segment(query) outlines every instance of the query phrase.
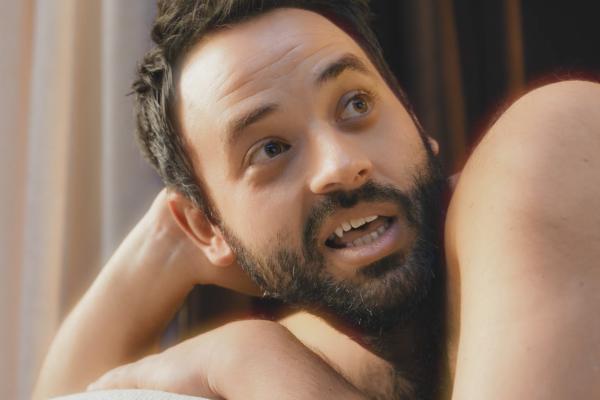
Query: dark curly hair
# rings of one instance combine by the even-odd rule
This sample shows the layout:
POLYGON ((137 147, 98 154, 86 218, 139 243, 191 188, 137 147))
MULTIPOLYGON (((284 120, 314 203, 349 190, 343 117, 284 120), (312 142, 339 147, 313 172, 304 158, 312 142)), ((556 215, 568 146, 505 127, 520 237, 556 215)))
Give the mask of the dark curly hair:
POLYGON ((157 171, 167 186, 180 192, 202 209, 212 223, 219 221, 219 216, 194 172, 190 158, 187 153, 183 135, 177 132, 173 110, 175 89, 174 72, 178 64, 190 49, 206 35, 223 27, 238 23, 277 8, 288 7, 309 10, 323 15, 351 36, 363 49, 400 100, 407 106, 404 96, 383 57, 381 48, 369 24, 371 17, 367 0, 158 0, 158 12, 152 31, 152 38, 156 45, 146 54, 137 70, 137 77, 133 85, 136 109, 137 125, 136 135, 143 153, 157 171))

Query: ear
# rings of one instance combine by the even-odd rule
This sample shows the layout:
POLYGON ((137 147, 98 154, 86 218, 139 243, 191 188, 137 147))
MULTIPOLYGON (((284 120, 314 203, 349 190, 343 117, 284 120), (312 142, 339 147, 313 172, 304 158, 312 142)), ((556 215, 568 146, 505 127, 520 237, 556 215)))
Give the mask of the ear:
POLYGON ((168 204, 171 212, 180 227, 187 235, 203 252, 211 264, 221 267, 230 266, 235 260, 235 256, 229 245, 225 240, 219 227, 212 224, 208 219, 203 211, 196 207, 194 203, 186 197, 178 192, 172 191, 168 197, 168 204))
POLYGON ((439 144, 435 139, 430 136, 427 136, 426 140, 427 140, 429 144, 434 155, 437 156, 439 155, 439 144))

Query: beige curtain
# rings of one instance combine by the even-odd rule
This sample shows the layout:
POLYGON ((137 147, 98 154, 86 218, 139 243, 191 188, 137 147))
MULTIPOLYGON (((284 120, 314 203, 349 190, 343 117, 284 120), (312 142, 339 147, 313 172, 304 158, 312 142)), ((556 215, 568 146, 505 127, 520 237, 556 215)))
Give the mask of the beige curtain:
POLYGON ((131 98, 126 97, 137 61, 149 45, 149 28, 153 14, 153 0, 0 0, 0 356, 0 399, 28 399, 46 350, 60 322, 97 273, 102 264, 149 204, 153 194, 159 190, 160 182, 139 155, 134 142, 131 98))

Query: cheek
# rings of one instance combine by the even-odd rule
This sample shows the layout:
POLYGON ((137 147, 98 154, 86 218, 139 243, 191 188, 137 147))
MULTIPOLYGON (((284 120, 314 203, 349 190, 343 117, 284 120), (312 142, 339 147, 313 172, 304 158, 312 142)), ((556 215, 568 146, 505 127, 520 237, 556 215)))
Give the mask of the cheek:
POLYGON ((238 190, 237 195, 231 197, 228 206, 230 212, 227 216, 223 216, 223 220, 245 244, 258 251, 266 249, 272 249, 275 244, 297 245, 303 227, 301 219, 300 201, 298 196, 290 196, 291 189, 271 187, 269 189, 248 191, 238 190))
POLYGON ((420 135, 416 126, 406 111, 402 106, 398 105, 398 107, 390 107, 383 112, 376 129, 380 132, 376 140, 373 141, 373 145, 377 147, 376 169, 385 176, 390 178, 399 185, 403 186, 412 184, 413 176, 426 161, 427 154, 420 135))

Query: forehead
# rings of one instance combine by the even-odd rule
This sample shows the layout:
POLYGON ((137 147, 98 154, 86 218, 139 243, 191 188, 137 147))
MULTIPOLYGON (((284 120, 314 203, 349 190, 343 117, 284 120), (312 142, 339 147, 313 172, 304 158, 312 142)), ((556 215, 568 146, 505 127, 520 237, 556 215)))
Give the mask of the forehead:
POLYGON ((184 134, 192 143, 204 131, 221 128, 232 114, 268 96, 293 84, 301 85, 313 80, 324 65, 343 54, 348 53, 355 54, 369 63, 364 53, 354 40, 334 24, 319 14, 301 9, 284 8, 272 11, 243 23, 218 31, 205 38, 192 49, 184 60, 180 68, 177 90, 177 117, 184 134))

